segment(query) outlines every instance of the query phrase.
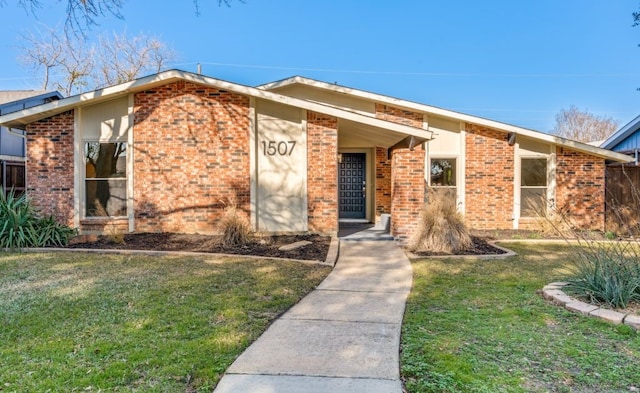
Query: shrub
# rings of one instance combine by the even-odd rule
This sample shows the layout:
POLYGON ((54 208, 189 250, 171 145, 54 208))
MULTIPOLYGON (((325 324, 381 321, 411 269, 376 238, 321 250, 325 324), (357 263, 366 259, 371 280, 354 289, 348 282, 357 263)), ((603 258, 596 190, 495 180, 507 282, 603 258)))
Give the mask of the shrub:
POLYGON ((570 244, 574 246, 572 257, 572 268, 570 274, 563 278, 569 283, 565 288, 571 294, 597 304, 605 304, 613 308, 626 308, 630 302, 640 302, 640 242, 632 237, 628 240, 612 241, 616 236, 613 232, 599 233, 579 228, 566 212, 554 212, 555 221, 548 220, 561 236, 570 244))
POLYGON ((62 246, 66 245, 70 237, 75 234, 75 230, 56 222, 53 217, 39 217, 36 211, 30 203, 26 195, 16 195, 13 190, 6 195, 0 187, 0 249, 19 249, 27 247, 62 246))
POLYGON ((222 243, 223 247, 232 247, 247 244, 249 241, 251 230, 250 226, 245 217, 238 214, 237 207, 233 202, 225 208, 225 214, 220 224, 222 232, 222 243))
POLYGON ((633 242, 616 242, 606 243, 590 240, 588 244, 583 243, 581 248, 577 250, 573 271, 567 279, 568 284, 567 291, 587 299, 595 303, 604 303, 614 308, 626 308, 630 302, 640 302, 640 261, 638 253, 638 245, 633 242))
POLYGON ((461 215, 457 210, 455 202, 455 198, 451 198, 450 194, 433 190, 427 190, 428 201, 424 206, 420 215, 420 223, 415 235, 410 244, 410 249, 414 251, 427 251, 452 254, 468 248, 473 244, 468 230, 461 215))

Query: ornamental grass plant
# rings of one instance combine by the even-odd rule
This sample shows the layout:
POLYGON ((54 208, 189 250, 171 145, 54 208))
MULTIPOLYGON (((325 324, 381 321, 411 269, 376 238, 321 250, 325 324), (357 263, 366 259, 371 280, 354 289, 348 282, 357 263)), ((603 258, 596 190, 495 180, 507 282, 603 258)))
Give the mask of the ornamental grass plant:
POLYGON ((451 197, 450 193, 428 189, 427 192, 428 201, 424 206, 420 214, 419 226, 415 236, 410 243, 410 249, 413 251, 427 251, 441 253, 454 254, 471 246, 472 240, 467 227, 462 216, 457 210, 455 197, 451 197))

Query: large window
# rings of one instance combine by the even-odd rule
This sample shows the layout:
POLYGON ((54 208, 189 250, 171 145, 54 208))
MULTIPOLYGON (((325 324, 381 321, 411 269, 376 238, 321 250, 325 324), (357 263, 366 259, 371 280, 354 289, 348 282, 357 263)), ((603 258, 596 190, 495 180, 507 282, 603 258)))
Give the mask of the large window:
POLYGON ((126 169, 126 143, 116 143, 86 142, 84 146, 85 168, 85 217, 122 217, 127 215, 127 192, 126 169))
POLYGON ((430 161, 430 186, 439 192, 443 192, 449 194, 454 198, 456 198, 457 190, 457 181, 456 177, 457 167, 455 158, 432 158, 430 161))
POLYGON ((547 158, 523 158, 521 161, 521 194, 520 217, 538 217, 546 215, 547 197, 547 158))

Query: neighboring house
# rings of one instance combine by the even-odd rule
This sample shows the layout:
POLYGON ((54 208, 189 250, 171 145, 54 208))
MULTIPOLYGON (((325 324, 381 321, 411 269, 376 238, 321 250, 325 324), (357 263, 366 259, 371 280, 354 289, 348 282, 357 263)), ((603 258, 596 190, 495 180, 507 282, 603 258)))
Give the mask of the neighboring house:
POLYGON ((618 152, 624 154, 632 156, 636 165, 640 162, 640 158, 639 154, 640 150, 640 115, 611 135, 599 145, 600 147, 618 152))
POLYGON ((627 161, 626 156, 600 148, 498 122, 399 99, 299 77, 255 87, 250 87, 177 70, 172 70, 0 117, 0 124, 27 132, 28 192, 38 207, 86 233, 117 229, 123 231, 215 232, 226 205, 233 202, 246 214, 255 230, 262 232, 302 232, 337 233, 340 218, 375 222, 384 214, 390 214, 392 235, 405 240, 413 233, 425 198, 425 184, 454 193, 468 226, 480 229, 532 228, 550 205, 564 208, 585 228, 604 229, 604 160, 627 161))
MULTIPOLYGON (((12 189, 18 192, 23 192, 25 188, 25 138, 23 133, 20 129, 11 132, 5 127, 0 127, 0 186, 7 192, 12 189)), ((58 92, 50 92, 27 90, 10 90, 8 91, 0 91, 0 116, 10 113, 46 103, 62 98, 58 92)))

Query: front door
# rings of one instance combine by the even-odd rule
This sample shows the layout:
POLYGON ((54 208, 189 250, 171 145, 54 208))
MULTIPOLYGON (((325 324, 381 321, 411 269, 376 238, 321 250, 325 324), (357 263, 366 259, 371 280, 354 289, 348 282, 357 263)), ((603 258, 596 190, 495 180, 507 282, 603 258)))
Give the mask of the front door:
POLYGON ((365 218, 366 214, 365 202, 366 186, 366 178, 365 174, 366 162, 366 153, 341 153, 342 158, 339 167, 339 218, 365 218))

